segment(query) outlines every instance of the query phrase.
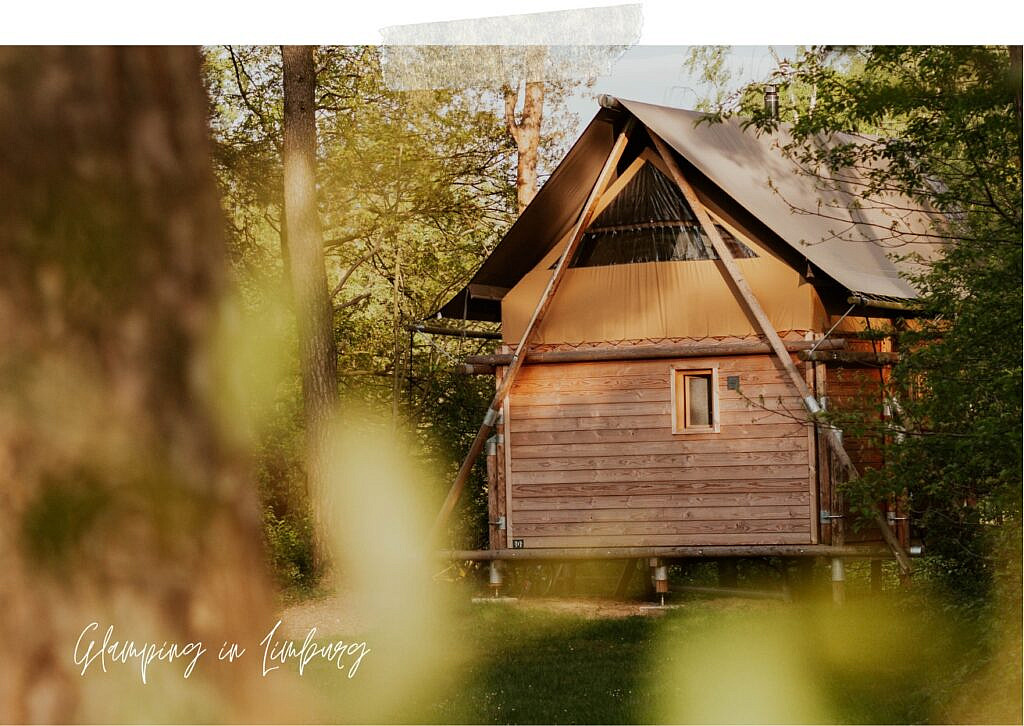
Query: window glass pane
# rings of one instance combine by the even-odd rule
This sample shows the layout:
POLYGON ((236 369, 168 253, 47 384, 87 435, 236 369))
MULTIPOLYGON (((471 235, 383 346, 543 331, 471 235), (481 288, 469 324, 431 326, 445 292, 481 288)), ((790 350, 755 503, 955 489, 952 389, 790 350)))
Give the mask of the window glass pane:
POLYGON ((686 377, 687 417, 687 426, 711 426, 711 378, 707 375, 691 375, 686 377))

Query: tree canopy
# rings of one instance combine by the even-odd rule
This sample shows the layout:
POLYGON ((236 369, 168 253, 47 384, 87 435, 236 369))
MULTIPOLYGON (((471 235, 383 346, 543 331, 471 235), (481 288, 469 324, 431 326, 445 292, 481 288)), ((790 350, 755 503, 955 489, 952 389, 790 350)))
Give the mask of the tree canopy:
MULTIPOLYGON (((419 432, 423 464, 439 470, 453 465, 467 446, 478 413, 485 407, 486 381, 452 374, 456 355, 482 351, 481 341, 407 333, 406 326, 432 315, 474 271, 516 217, 516 146, 506 126, 501 85, 398 91, 387 84, 381 47, 328 45, 315 50, 318 201, 339 362, 339 385, 343 396, 387 406, 419 432)), ((210 119, 234 268, 249 305, 258 308, 267 298, 287 291, 288 246, 282 194, 282 65, 278 47, 224 46, 204 49, 204 77, 211 99, 210 119)), ((266 506, 265 518, 280 569, 296 582, 311 582, 315 573, 301 543, 309 536, 308 514, 300 485, 304 463, 298 449, 302 425, 296 390, 279 390, 278 416, 263 437, 260 472, 266 506)), ((540 162, 542 176, 561 155, 570 119, 564 109, 565 83, 549 88, 540 162)), ((481 474, 463 516, 483 517, 481 474)), ((478 525, 468 529, 468 538, 480 537, 478 525)))
POLYGON ((1020 575, 1022 367, 1021 52, 1020 47, 962 46, 901 46, 831 47, 804 48, 795 60, 781 64, 768 81, 779 86, 779 117, 772 116, 762 103, 763 84, 751 84, 739 90, 739 113, 747 117, 752 132, 768 133, 781 121, 790 123, 794 139, 783 151, 826 185, 854 166, 867 182, 858 191, 858 204, 874 204, 886 191, 900 192, 924 209, 939 210, 934 236, 948 243, 941 258, 913 280, 920 292, 918 317, 897 329, 874 332, 897 335, 902 357, 886 390, 892 425, 868 432, 888 451, 886 467, 862 479, 852 493, 864 510, 894 489, 906 489, 912 500, 912 515, 957 587, 981 585, 1009 564, 1018 592, 1020 575))

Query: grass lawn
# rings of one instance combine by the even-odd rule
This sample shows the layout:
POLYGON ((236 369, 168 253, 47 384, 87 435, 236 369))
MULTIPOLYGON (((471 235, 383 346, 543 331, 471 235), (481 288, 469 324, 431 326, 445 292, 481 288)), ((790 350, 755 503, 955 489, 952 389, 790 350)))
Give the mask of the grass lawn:
POLYGON ((471 670, 469 683, 461 684, 444 698, 427 705, 423 720, 450 723, 628 723, 643 720, 646 685, 653 668, 649 658, 660 624, 655 618, 640 616, 598 619, 539 611, 527 611, 504 605, 484 605, 465 622, 466 637, 473 638, 489 656, 477 662, 471 670))
MULTIPOLYGON (((408 689, 390 679, 401 679, 402 646, 377 646, 355 678, 346 680, 330 664, 314 663, 305 680, 334 699, 326 720, 432 723, 532 723, 783 722, 892 723, 960 722, 970 720, 1019 722, 1019 672, 1015 694, 987 678, 979 631, 935 617, 907 617, 894 612, 893 603, 853 603, 842 609, 759 601, 693 600, 660 616, 602 617, 547 609, 535 604, 471 604, 466 598, 432 637, 443 645, 427 658, 416 688, 408 689), (986 700, 979 711, 970 694, 970 683, 979 683, 977 696, 986 700)), ((373 633, 363 635, 373 647, 373 633)))

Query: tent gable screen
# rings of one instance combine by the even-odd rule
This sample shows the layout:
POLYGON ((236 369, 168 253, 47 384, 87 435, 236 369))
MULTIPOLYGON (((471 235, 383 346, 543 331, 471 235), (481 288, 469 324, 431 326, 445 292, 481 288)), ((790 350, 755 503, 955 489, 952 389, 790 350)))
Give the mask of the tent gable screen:
MULTIPOLYGON (((652 163, 643 163, 635 174, 588 227, 571 267, 595 267, 636 263, 717 259, 717 255, 701 229, 694 214, 674 183, 652 163)), ((719 230, 735 258, 749 258, 758 255, 720 226, 719 230)))

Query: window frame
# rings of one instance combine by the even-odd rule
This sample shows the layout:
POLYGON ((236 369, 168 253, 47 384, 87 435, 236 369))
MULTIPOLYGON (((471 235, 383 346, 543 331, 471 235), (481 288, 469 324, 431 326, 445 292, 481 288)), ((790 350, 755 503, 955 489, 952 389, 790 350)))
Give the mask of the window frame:
POLYGON ((671 397, 671 414, 672 434, 679 435, 706 433, 720 433, 720 407, 718 363, 698 366, 684 363, 672 365, 670 369, 671 397), (688 388, 685 384, 685 378, 690 375, 710 376, 711 400, 710 425, 702 426, 687 425, 688 397, 688 388))

